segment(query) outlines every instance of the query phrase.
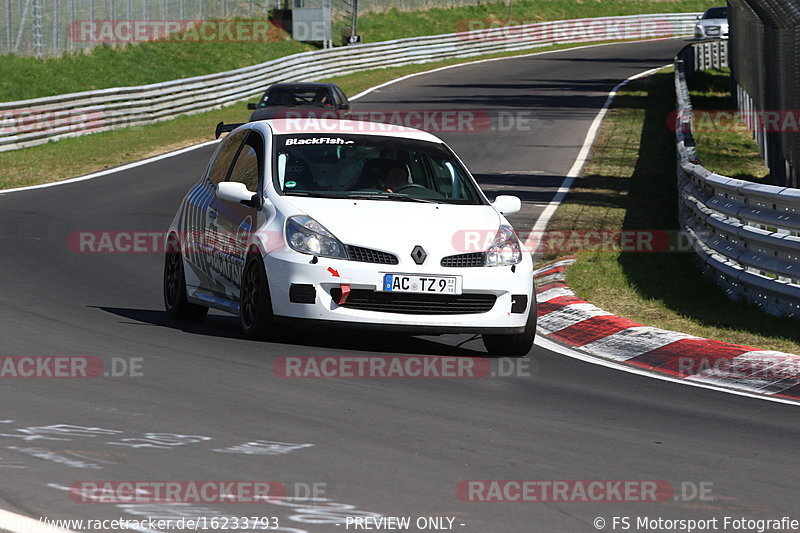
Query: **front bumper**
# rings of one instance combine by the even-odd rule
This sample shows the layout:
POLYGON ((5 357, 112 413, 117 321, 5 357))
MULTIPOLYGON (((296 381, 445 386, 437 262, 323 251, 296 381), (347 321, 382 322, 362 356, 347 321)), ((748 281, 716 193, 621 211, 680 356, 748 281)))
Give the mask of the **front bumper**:
POLYGON ((317 321, 330 325, 357 326, 363 329, 389 330, 410 333, 483 333, 510 334, 523 332, 530 311, 535 308, 531 258, 527 257, 513 269, 509 267, 487 267, 443 268, 431 260, 428 265, 419 266, 406 264, 387 265, 321 258, 314 264, 311 256, 284 249, 265 256, 274 315, 280 319, 299 319, 317 321), (377 291, 383 273, 460 276, 462 295, 480 294, 496 296, 496 300, 488 311, 464 314, 408 314, 400 312, 386 312, 351 308, 339 304, 332 294, 347 284, 351 290, 377 291), (290 301, 290 289, 292 285, 314 286, 316 295, 313 303, 294 303, 290 301), (513 297, 524 295, 527 299, 527 307, 521 311, 518 306, 512 313, 513 297))
POLYGON ((699 40, 702 39, 728 39, 729 31, 728 26, 717 27, 716 25, 711 27, 707 27, 695 28, 694 34, 694 38, 699 40))

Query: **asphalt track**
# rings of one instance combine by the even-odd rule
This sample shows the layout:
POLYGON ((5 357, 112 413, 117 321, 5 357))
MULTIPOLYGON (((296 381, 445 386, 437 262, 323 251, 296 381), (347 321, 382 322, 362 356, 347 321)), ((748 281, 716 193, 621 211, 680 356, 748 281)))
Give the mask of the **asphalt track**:
MULTIPOLYGON (((0 196, 0 272, 0 355, 95 356, 105 361, 138 359, 143 376, 88 379, 0 379, 0 508, 33 517, 133 519, 149 516, 277 516, 284 531, 346 532, 345 517, 367 512, 391 516, 453 516, 458 532, 594 532, 593 519, 603 517, 612 531, 612 516, 635 517, 697 519, 730 516, 777 518, 797 512, 797 447, 800 412, 794 407, 659 381, 581 362, 535 347, 515 375, 467 379, 284 379, 276 376, 272 366, 279 356, 420 354, 482 356, 482 343, 462 336, 424 337, 337 335, 290 331, 278 342, 254 343, 241 338, 235 317, 213 314, 200 326, 167 321, 161 304, 161 256, 150 254, 77 254, 67 247, 68 236, 75 231, 164 231, 186 189, 203 169, 213 148, 209 147, 90 181, 0 196), (294 492, 295 484, 324 484, 316 502, 287 500, 280 504, 123 505, 74 503, 63 487, 89 480, 276 480, 294 492), (712 483, 710 499, 653 503, 479 503, 460 501, 455 492, 460 481, 485 479, 538 480, 667 480, 674 485, 712 483), (299 445, 284 454, 236 454, 236 446, 255 441, 274 441, 299 445), (62 424, 84 427, 58 433, 37 428, 62 424)), ((575 160, 588 128, 612 87, 633 74, 668 63, 682 44, 676 40, 600 47, 472 65, 413 78, 370 94, 362 100, 365 107, 454 108, 487 111, 531 111, 537 127, 527 130, 441 133, 490 191, 513 191, 529 203, 514 224, 530 227, 575 160)), ((494 360, 495 369, 510 361, 494 360)))

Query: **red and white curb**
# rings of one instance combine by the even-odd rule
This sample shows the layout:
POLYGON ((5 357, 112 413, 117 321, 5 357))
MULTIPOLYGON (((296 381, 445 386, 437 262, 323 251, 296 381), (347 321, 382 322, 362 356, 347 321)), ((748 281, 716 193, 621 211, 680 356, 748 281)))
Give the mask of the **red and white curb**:
POLYGON ((586 355, 693 383, 758 395, 800 401, 800 356, 791 354, 726 343, 646 326, 611 314, 577 297, 565 282, 566 272, 575 259, 566 259, 543 266, 534 273, 538 307, 538 335, 586 355))

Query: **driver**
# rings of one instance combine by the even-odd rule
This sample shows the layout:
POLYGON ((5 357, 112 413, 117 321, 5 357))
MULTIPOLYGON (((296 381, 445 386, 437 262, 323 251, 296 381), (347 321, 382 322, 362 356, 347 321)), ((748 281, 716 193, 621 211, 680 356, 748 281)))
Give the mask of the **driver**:
POLYGON ((405 165, 395 161, 387 160, 378 179, 378 188, 385 191, 391 193, 395 192, 404 186, 408 184, 408 171, 405 165))

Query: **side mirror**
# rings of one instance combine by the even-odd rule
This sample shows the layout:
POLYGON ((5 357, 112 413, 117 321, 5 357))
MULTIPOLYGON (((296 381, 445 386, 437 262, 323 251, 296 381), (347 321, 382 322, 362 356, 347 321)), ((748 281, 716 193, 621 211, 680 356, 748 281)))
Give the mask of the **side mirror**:
POLYGON ((695 18, 698 20, 702 20, 702 15, 699 15, 695 18))
POLYGON ((257 197, 257 193, 248 190, 244 184, 239 182, 221 182, 217 188, 216 195, 219 199, 254 207, 255 205, 254 201, 257 197))
POLYGON ((247 109, 250 110, 255 110, 257 109, 257 105, 254 103, 248 103, 247 105, 247 109))
POLYGON ((491 204, 496 210, 505 215, 508 214, 512 214, 520 211, 522 206, 520 198, 516 196, 506 195, 501 195, 496 197, 495 201, 491 204))
POLYGON ((349 110, 350 108, 350 107, 349 103, 344 103, 340 105, 340 109, 345 110, 349 110))

